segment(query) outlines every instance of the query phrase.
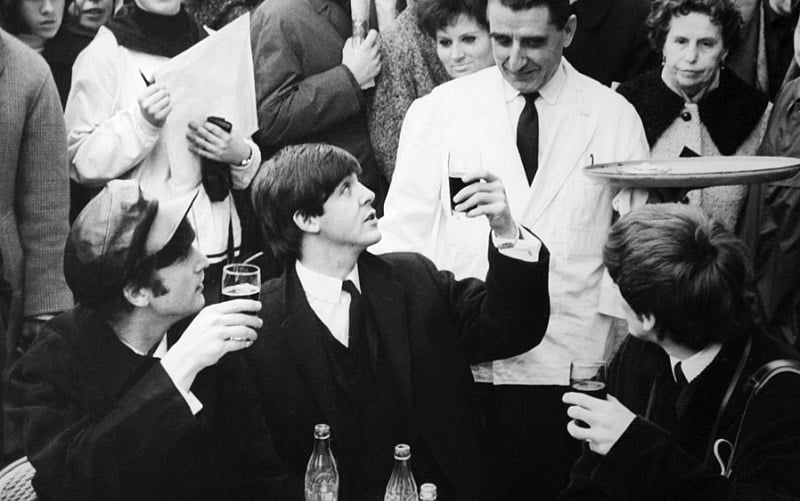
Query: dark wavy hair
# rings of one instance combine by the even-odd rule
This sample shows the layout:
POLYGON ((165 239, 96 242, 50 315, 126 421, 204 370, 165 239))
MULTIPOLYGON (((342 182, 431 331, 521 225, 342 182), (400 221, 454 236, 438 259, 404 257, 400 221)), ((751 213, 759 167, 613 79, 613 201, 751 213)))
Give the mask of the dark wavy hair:
POLYGON ((648 38, 653 49, 659 52, 663 49, 672 19, 676 16, 683 16, 693 13, 700 13, 708 15, 714 25, 721 26, 723 44, 724 48, 730 51, 735 47, 739 40, 739 35, 742 23, 742 18, 739 11, 731 0, 655 0, 652 4, 650 13, 646 21, 648 29, 648 38))
POLYGON ((572 12, 569 0, 488 0, 498 2, 505 7, 515 11, 527 10, 536 7, 544 7, 548 8, 550 16, 550 22, 559 30, 563 30, 572 12))
POLYGON ((284 147, 268 160, 262 164, 251 185, 251 195, 253 207, 258 217, 267 244, 276 258, 287 263, 299 258, 303 232, 294 223, 294 214, 298 211, 305 216, 315 216, 323 214, 323 205, 342 180, 353 173, 360 174, 361 168, 356 158, 341 148, 326 144, 309 143, 284 147))
POLYGON ((133 311, 134 307, 125 297, 123 291, 125 286, 132 286, 136 288, 150 288, 156 298, 169 292, 155 273, 159 270, 165 268, 189 256, 195 237, 195 233, 188 220, 184 218, 167 244, 155 254, 137 259, 117 290, 108 296, 98 297, 80 297, 76 295, 76 301, 84 306, 91 308, 110 319, 115 319, 124 314, 133 311))
POLYGON ((747 292, 752 273, 744 244, 720 223, 710 218, 698 207, 680 204, 654 204, 635 209, 618 220, 611 228, 603 253, 604 263, 622 295, 637 315, 654 315, 656 322, 655 329, 659 340, 667 336, 674 342, 698 351, 713 342, 722 342, 742 332, 752 321, 752 310, 747 292))
MULTIPOLYGON (((20 9, 21 2, 25 0, 0 0, 0 26, 8 32, 13 35, 25 34, 30 33, 30 29, 22 19, 20 9)), ((68 11, 73 0, 64 0, 64 5, 61 24, 59 31, 66 25, 68 18, 68 11)))
POLYGON ((423 32, 427 33, 430 37, 435 38, 436 32, 455 23, 460 16, 464 15, 475 20, 477 24, 488 31, 489 27, 486 16, 487 0, 419 0, 415 7, 418 25, 423 32))

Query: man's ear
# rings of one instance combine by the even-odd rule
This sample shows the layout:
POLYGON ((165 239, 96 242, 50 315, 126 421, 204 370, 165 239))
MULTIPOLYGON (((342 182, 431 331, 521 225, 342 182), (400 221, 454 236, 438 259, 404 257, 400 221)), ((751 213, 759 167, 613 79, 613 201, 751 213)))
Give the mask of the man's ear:
POLYGON ((298 210, 294 212, 293 219, 294 222, 300 230, 306 233, 319 233, 320 230, 319 225, 318 216, 311 216, 302 212, 298 210))
POLYGON ((152 291, 148 288, 140 287, 128 284, 123 287, 123 295, 127 301, 135 307, 145 307, 150 304, 152 291))
POLYGON ((638 315, 639 320, 642 322, 642 328, 647 331, 653 331, 655 328, 657 322, 655 316, 652 314, 644 314, 642 315, 638 315))
POLYGON ((565 48, 570 46, 574 37, 576 30, 578 20, 575 14, 571 14, 566 23, 563 29, 564 37, 564 42, 563 47, 565 48))

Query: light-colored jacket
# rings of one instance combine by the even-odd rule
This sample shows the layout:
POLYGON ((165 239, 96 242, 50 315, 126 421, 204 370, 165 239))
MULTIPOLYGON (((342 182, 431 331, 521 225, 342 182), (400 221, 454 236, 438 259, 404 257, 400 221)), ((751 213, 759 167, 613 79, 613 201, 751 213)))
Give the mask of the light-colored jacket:
POLYGON ((440 268, 452 270, 457 277, 486 277, 489 225, 485 218, 461 220, 450 215, 447 175, 447 151, 480 148, 483 166, 503 179, 513 218, 534 232, 551 251, 550 279, 551 315, 543 343, 525 354, 492 363, 491 371, 483 370, 475 374, 478 380, 490 380, 497 384, 567 385, 569 362, 574 358, 602 357, 611 319, 599 312, 615 293, 607 283, 602 287, 602 247, 612 219, 612 200, 618 191, 585 176, 582 167, 588 164, 647 158, 648 148, 640 120, 632 106, 609 89, 577 72, 563 58, 560 70, 567 74, 555 104, 564 115, 553 143, 541 146, 539 168, 532 187, 528 185, 516 145, 516 131, 511 130, 500 71, 495 67, 441 85, 410 107, 402 130, 396 168, 385 207, 385 215, 379 222, 383 237, 375 251, 417 250, 429 255, 440 268))
MULTIPOLYGON (((111 31, 102 26, 96 37, 78 57, 73 68, 73 81, 65 112, 68 148, 73 179, 84 184, 101 186, 110 180, 118 178, 136 178, 144 190, 159 200, 165 200, 182 195, 201 187, 189 215, 189 220, 195 230, 197 247, 214 263, 225 258, 228 241, 228 228, 232 225, 234 246, 238 247, 241 240, 239 219, 231 195, 219 202, 211 202, 202 186, 200 170, 170 165, 166 145, 160 138, 161 129, 152 125, 143 117, 138 104, 138 97, 146 88, 141 73, 149 77, 169 58, 130 50, 120 45, 111 31)), ((260 163, 260 152, 253 142, 246 138, 253 154, 251 161, 247 166, 230 166, 234 188, 241 189, 249 185, 260 163)))

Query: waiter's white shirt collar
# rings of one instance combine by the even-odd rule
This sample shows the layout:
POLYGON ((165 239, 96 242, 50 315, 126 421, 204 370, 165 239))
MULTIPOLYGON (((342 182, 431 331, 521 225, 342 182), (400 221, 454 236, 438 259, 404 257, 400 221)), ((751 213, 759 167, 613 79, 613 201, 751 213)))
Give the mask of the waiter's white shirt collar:
POLYGON ((721 350, 721 343, 712 343, 700 351, 690 357, 683 360, 670 356, 670 361, 673 373, 673 378, 675 378, 675 367, 678 362, 682 362, 681 367, 687 382, 691 383, 714 359, 721 350))
MULTIPOLYGON (((566 81, 566 69, 562 59, 552 77, 538 91, 542 100, 551 105, 555 105, 561 92, 565 85, 566 81)), ((519 97, 523 95, 516 89, 503 77, 503 87, 504 99, 507 104, 519 97)))

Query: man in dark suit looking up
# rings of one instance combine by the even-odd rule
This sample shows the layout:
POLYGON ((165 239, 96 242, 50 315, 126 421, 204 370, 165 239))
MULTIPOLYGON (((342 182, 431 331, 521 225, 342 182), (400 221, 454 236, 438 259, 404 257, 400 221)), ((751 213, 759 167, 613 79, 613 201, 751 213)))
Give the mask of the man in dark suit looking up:
POLYGON ((247 354, 281 460, 301 480, 312 447, 314 423, 329 423, 340 474, 340 500, 376 499, 382 495, 392 467, 392 446, 402 442, 412 445, 412 469, 418 482, 434 482, 445 499, 490 499, 480 415, 477 410, 469 364, 504 357, 530 349, 542 339, 549 313, 548 284, 548 251, 534 235, 519 227, 511 217, 503 185, 498 178, 485 170, 464 178, 469 184, 456 195, 456 210, 471 218, 487 216, 492 230, 486 283, 476 279, 456 281, 451 273, 439 271, 421 255, 406 252, 375 257, 364 250, 381 239, 372 203, 375 195, 357 180, 360 169, 355 157, 336 147, 317 143, 284 148, 263 166, 253 183, 253 202, 272 250, 286 262, 285 275, 265 284, 261 292, 263 329, 247 354))

